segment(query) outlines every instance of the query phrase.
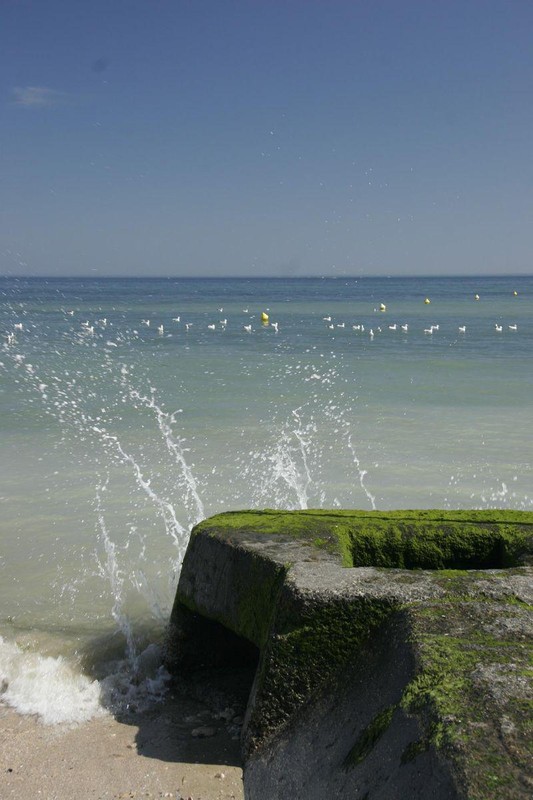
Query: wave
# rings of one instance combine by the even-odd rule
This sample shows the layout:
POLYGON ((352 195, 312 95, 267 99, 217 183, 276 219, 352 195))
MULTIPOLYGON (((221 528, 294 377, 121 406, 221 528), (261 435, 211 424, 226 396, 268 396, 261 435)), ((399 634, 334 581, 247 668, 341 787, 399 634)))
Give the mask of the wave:
POLYGON ((162 665, 162 648, 154 644, 150 645, 137 657, 134 672, 129 659, 120 659, 108 665, 108 674, 100 680, 89 678, 81 672, 78 664, 72 664, 62 656, 52 657, 25 650, 0 636, 0 700, 21 714, 37 716, 43 724, 48 725, 84 723, 95 717, 111 712, 115 714, 141 712, 164 698, 170 677, 162 665))

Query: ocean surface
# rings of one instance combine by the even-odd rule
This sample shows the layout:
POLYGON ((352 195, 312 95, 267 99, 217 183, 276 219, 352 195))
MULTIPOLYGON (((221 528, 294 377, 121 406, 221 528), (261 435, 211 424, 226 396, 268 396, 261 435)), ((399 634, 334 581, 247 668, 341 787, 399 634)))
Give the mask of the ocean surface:
POLYGON ((533 511, 533 277, 331 279, 0 279, 0 437, 1 441, 0 614, 0 698, 24 714, 38 714, 44 722, 83 721, 106 709, 139 708, 163 695, 167 677, 161 665, 161 644, 191 526, 203 518, 224 510, 251 508, 510 508, 533 511))

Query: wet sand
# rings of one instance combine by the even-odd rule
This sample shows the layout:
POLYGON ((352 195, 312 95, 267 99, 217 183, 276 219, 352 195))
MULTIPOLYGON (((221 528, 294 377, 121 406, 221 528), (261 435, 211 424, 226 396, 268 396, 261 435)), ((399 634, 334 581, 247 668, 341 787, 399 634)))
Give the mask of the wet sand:
POLYGON ((239 709, 230 707, 216 709, 181 691, 172 694, 151 710, 117 719, 109 713, 78 726, 45 726, 37 718, 21 716, 8 707, 0 705, 0 797, 5 800, 9 798, 51 800, 99 800, 105 798, 177 798, 197 800, 242 800, 243 796, 239 751, 239 709))

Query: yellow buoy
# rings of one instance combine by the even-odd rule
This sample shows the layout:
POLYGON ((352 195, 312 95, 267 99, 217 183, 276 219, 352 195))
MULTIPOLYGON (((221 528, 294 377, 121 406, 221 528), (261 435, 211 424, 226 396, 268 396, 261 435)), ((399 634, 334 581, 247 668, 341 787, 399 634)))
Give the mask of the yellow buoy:
POLYGON ((518 292, 517 291, 513 291, 513 295, 516 296, 518 295, 518 292))
POLYGON ((430 304, 431 302, 431 300, 430 299, 426 297, 424 302, 426 303, 424 304, 430 304))
POLYGON ((383 303, 381 303, 380 306, 380 311, 384 312, 385 310, 386 312, 386 305, 383 303))
POLYGON ((268 323, 269 319, 269 317, 267 313, 263 312, 261 314, 261 321, 264 323, 268 323))

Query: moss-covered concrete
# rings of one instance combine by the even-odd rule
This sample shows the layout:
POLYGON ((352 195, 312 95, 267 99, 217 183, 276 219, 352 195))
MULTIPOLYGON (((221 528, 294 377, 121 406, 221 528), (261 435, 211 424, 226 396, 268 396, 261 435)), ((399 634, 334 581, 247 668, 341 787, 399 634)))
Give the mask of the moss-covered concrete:
POLYGON ((329 511, 315 510, 284 512, 264 510, 220 514, 202 522, 192 533, 214 533, 218 536, 223 529, 230 536, 232 532, 242 535, 248 533, 274 537, 288 536, 340 555, 345 566, 365 566, 413 569, 485 569, 515 566, 533 563, 533 525, 531 513, 516 511, 445 511, 439 510, 379 512, 375 511, 329 511))
POLYGON ((244 738, 246 752, 251 752, 292 717, 306 701, 334 679, 338 672, 346 666, 374 629, 381 625, 395 605, 387 598, 360 599, 330 598, 324 602, 317 598, 298 609, 291 591, 283 593, 268 643, 263 651, 256 679, 257 697, 250 711, 249 722, 244 738))
POLYGON ((209 620, 233 635, 229 649, 236 653, 239 641, 249 641, 258 651, 258 665, 243 732, 247 797, 256 799, 281 790, 285 755, 305 736, 297 725, 317 725, 314 708, 334 708, 331 692, 344 696, 339 680, 346 674, 357 688, 344 703, 345 724, 335 732, 335 715, 301 750, 301 774, 290 796, 311 798, 334 785, 338 797, 392 798, 391 781, 415 797, 419 781, 433 780, 434 785, 419 790, 440 798, 524 800, 532 795, 533 609, 533 513, 508 511, 397 511, 393 512, 325 511, 281 512, 268 510, 222 514, 205 521, 193 530, 178 589, 170 629, 174 665, 193 666, 207 634, 198 620, 209 620), (307 777, 305 758, 321 759, 329 768, 311 787, 307 777), (397 638, 398 658, 390 660, 387 648, 397 638), (330 741, 321 751, 321 730, 327 728, 330 741), (376 769, 386 755, 388 774, 376 769), (374 643, 380 641, 381 655, 375 656, 374 643), (386 675, 395 675, 390 687, 386 675), (373 662, 372 675, 365 670, 373 662), (348 736, 346 720, 353 730, 348 736))
POLYGON ((452 596, 409 609, 419 660, 418 675, 406 686, 401 703, 403 708, 423 721, 421 742, 428 746, 433 745, 460 763, 465 775, 470 798, 520 797, 519 788, 522 781, 524 790, 528 787, 527 775, 531 772, 533 752, 533 640, 531 636, 533 621, 533 606, 527 603, 500 602, 482 596, 464 601, 452 596))

